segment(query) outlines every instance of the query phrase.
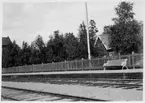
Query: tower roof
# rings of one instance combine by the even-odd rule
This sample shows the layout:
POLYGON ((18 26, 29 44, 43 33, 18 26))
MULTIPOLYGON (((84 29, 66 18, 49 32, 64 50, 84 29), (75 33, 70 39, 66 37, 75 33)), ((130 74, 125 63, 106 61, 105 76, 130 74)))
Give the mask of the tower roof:
POLYGON ((11 44, 12 43, 9 37, 2 37, 2 46, 6 46, 11 44))
POLYGON ((94 45, 96 45, 96 44, 99 38, 101 40, 103 44, 106 49, 106 50, 110 50, 111 48, 109 46, 109 36, 107 34, 103 34, 101 35, 97 35, 97 37, 94 45))

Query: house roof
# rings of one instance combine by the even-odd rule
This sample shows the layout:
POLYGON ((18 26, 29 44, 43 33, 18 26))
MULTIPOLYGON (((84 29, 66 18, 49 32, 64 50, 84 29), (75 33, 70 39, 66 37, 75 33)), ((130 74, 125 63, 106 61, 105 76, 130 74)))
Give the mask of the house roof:
POLYGON ((102 35, 97 35, 95 42, 96 43, 94 44, 95 46, 99 38, 101 40, 103 44, 106 49, 107 50, 111 49, 109 46, 109 38, 107 37, 110 37, 106 34, 100 34, 102 35))
POLYGON ((6 46, 11 44, 12 43, 9 37, 2 37, 2 46, 6 46))

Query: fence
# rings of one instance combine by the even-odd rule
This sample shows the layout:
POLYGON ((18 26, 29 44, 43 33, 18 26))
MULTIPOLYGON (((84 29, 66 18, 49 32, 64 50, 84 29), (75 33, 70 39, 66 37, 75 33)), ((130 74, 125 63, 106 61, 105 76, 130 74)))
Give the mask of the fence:
POLYGON ((2 68, 2 73, 23 73, 40 72, 46 72, 63 71, 75 71, 96 70, 104 70, 103 64, 107 62, 108 60, 115 59, 125 59, 126 57, 127 61, 127 65, 129 69, 132 69, 143 68, 143 54, 134 54, 130 55, 125 55, 117 56, 113 58, 100 58, 88 60, 81 60, 69 61, 54 63, 40 64, 36 65, 22 66, 6 68, 2 68))

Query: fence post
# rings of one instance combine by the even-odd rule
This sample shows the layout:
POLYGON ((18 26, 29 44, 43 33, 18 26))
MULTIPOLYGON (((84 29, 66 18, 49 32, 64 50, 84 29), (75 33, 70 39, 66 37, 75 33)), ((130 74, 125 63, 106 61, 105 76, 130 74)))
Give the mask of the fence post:
POLYGON ((68 62, 67 63, 67 67, 70 72, 70 66, 69 65, 70 61, 68 62))
POLYGON ((55 68, 54 70, 55 66, 54 68, 54 62, 52 60, 51 67, 51 71, 54 72, 55 68))
POLYGON ((19 73, 19 65, 16 72, 17 73, 19 73))
POLYGON ((41 72, 43 72, 43 63, 42 61, 41 68, 41 72))
MULTIPOLYGON (((26 73, 26 69, 25 68, 24 73, 26 73)), ((23 66, 26 67, 26 64, 23 66)))
POLYGON ((132 52, 132 61, 133 69, 135 69, 134 64, 134 52, 132 52))
POLYGON ((32 74, 34 71, 34 64, 32 64, 32 74))
POLYGON ((89 63, 89 70, 93 69, 92 68, 91 60, 93 59, 88 59, 89 63))
POLYGON ((77 60, 75 60, 76 71, 77 70, 78 70, 77 64, 77 60))
POLYGON ((128 66, 127 64, 128 68, 128 70, 131 65, 131 55, 129 55, 128 58, 128 64, 127 62, 128 66))
POLYGON ((81 63, 82 61, 82 72, 83 70, 83 59, 84 61, 83 57, 81 63))
POLYGON ((67 71, 67 63, 65 59, 65 71, 67 71))
POLYGON ((119 60, 120 58, 120 52, 119 54, 119 60))
MULTIPOLYGON (((110 59, 106 57, 105 56, 104 61, 106 58, 106 61, 110 59)), ((106 70, 104 66, 103 69, 104 67, 104 72, 106 70)), ((103 64, 104 65, 106 62, 103 63, 103 64)))

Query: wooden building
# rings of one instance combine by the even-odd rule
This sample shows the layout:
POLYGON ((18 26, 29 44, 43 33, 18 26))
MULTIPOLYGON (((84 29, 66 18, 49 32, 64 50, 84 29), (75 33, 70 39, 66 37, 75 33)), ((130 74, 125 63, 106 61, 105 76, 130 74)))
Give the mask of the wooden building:
POLYGON ((94 46, 97 46, 95 45, 102 47, 103 45, 104 49, 105 51, 106 49, 106 56, 113 56, 114 54, 114 52, 112 48, 110 48, 109 43, 109 35, 107 34, 100 34, 102 35, 97 35, 96 38, 96 42, 95 40, 94 46))

